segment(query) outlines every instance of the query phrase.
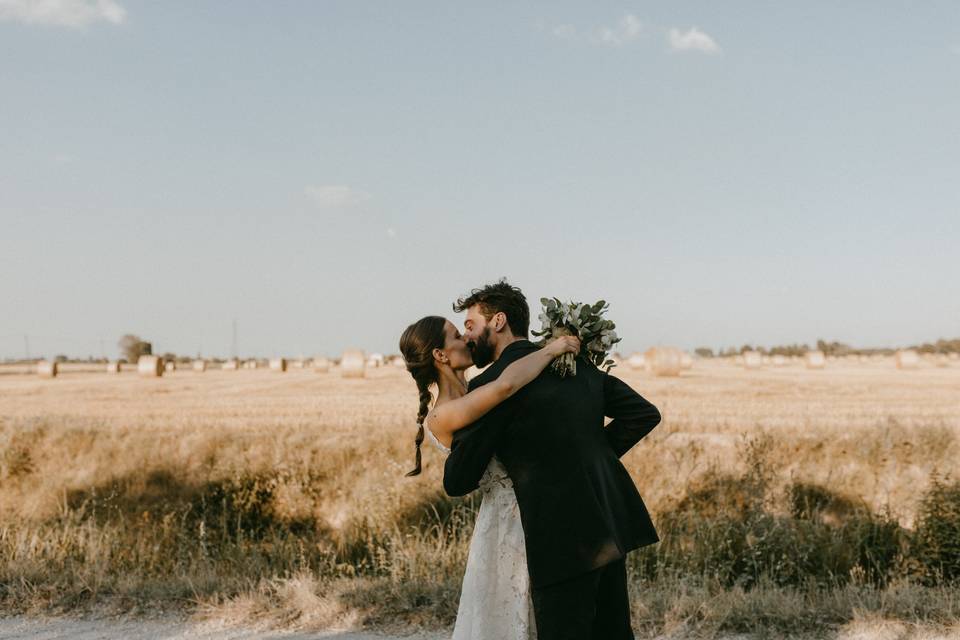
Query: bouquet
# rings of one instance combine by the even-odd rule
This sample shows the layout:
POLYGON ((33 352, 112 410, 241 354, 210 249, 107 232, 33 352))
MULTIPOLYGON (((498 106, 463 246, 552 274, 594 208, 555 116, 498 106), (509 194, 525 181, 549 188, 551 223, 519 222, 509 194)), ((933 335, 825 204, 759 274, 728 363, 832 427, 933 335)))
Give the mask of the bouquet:
MULTIPOLYGON (((614 361, 608 358, 610 348, 621 340, 614 331, 615 323, 602 317, 610 305, 602 300, 592 305, 570 302, 565 303, 556 298, 542 298, 543 311, 539 316, 542 326, 540 331, 532 331, 533 335, 542 338, 540 344, 544 345, 559 337, 570 335, 578 337, 581 341, 581 349, 578 355, 607 371, 614 366, 614 361)), ((574 354, 568 353, 555 359, 551 366, 561 377, 576 375, 576 362, 574 354)))

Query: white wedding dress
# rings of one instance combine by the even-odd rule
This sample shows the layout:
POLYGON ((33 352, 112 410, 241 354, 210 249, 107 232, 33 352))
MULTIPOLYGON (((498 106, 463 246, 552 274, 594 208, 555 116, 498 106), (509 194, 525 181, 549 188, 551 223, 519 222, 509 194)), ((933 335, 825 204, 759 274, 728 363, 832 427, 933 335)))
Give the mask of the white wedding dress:
MULTIPOLYGON (((502 464, 494 456, 479 482, 482 499, 471 541, 452 640, 531 640, 537 637, 526 557, 524 537, 518 505, 512 482, 502 464)), ((435 446, 447 455, 450 451, 427 429, 427 433, 435 446)))

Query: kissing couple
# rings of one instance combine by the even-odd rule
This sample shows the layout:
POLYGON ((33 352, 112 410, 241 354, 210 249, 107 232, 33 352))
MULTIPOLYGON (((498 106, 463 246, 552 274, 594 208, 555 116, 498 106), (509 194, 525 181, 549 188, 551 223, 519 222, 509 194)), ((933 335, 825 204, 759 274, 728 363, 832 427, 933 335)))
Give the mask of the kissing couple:
POLYGON ((466 312, 463 334, 444 317, 428 316, 407 327, 400 339, 400 349, 420 394, 414 475, 421 473, 421 445, 426 435, 446 455, 443 486, 450 496, 462 496, 479 489, 483 495, 470 545, 453 640, 616 640, 632 638, 625 559, 627 552, 659 541, 644 504, 620 458, 661 421, 659 410, 619 379, 578 356, 576 375, 562 377, 547 368, 557 356, 580 353, 580 340, 574 336, 558 337, 541 348, 528 340, 530 311, 522 291, 503 280, 473 291, 453 305, 455 313, 466 312), (464 372, 473 365, 486 369, 467 384, 464 372), (437 386, 435 403, 430 389, 437 386))

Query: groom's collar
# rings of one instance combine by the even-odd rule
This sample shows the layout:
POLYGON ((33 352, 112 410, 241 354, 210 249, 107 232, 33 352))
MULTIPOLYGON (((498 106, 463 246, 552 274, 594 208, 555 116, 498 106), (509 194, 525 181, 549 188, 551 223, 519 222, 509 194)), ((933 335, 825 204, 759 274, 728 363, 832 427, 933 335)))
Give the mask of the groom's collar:
POLYGON ((509 353, 519 350, 526 351, 537 347, 532 342, 526 339, 521 339, 511 343, 504 348, 500 355, 499 360, 509 353))
POLYGON ((500 356, 497 360, 488 366, 477 376, 470 381, 469 388, 471 390, 488 383, 497 378, 510 363, 539 348, 527 339, 522 339, 513 342, 508 345, 501 351, 500 356))

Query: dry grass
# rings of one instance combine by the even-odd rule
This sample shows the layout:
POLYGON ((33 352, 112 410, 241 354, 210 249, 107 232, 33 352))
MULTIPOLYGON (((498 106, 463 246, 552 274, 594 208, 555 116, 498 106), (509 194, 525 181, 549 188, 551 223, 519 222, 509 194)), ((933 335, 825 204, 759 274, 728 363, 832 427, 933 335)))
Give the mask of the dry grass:
MULTIPOLYGON (((152 379, 125 373, 63 371, 54 381, 20 374, 0 376, 0 602, 9 610, 59 610, 107 606, 132 611, 176 605, 209 617, 312 629, 346 626, 448 625, 453 619, 476 499, 450 500, 440 493, 441 455, 425 448, 425 474, 416 480, 402 477, 412 460, 417 395, 406 372, 388 367, 368 369, 364 380, 295 369, 280 378, 262 370, 183 372, 152 379)), ((751 371, 722 362, 701 363, 678 378, 661 378, 625 367, 614 370, 660 408, 665 421, 624 460, 662 528, 679 505, 721 485, 727 501, 745 500, 743 484, 723 484, 718 478, 751 478, 750 443, 763 442, 764 505, 755 522, 789 524, 789 495, 798 486, 824 487, 841 497, 822 518, 844 518, 862 508, 910 528, 933 473, 955 476, 960 444, 960 367, 898 371, 891 361, 829 364, 825 370, 808 370, 800 363, 751 371)), ((664 569, 685 566, 664 550, 653 574, 640 556, 633 564, 635 621, 644 631, 707 636, 717 631, 837 629, 855 638, 866 625, 886 625, 893 637, 915 637, 916 624, 946 630, 960 617, 957 589, 896 581, 882 586, 846 577, 834 584, 784 585, 763 572, 750 584, 664 569)), ((833 523, 819 523, 807 532, 817 540, 846 540, 833 523)))

